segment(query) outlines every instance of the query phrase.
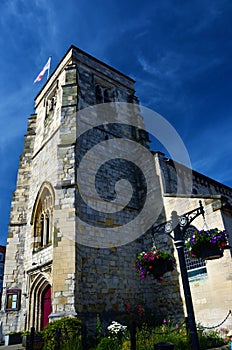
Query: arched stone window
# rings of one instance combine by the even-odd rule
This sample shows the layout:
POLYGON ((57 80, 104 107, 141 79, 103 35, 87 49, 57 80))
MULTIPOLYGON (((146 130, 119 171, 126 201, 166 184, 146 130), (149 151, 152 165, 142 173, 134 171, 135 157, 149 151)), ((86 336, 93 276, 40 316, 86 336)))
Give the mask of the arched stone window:
POLYGON ((33 247, 35 250, 46 246, 52 241, 52 226, 53 218, 54 196, 54 192, 51 185, 45 182, 42 186, 37 197, 33 212, 32 219, 34 242, 33 247))
POLYGON ((113 96, 111 88, 107 87, 100 86, 98 83, 95 87, 95 92, 96 102, 97 104, 104 103, 112 102, 113 100, 113 96))

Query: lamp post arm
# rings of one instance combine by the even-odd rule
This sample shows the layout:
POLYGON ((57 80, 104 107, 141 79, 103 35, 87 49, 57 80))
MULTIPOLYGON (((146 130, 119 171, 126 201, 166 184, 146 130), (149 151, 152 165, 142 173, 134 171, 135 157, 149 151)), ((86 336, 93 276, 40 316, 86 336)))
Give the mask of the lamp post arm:
POLYGON ((203 206, 201 201, 199 201, 199 207, 192 210, 186 213, 179 217, 179 221, 181 226, 185 228, 185 230, 189 227, 192 222, 193 221, 200 215, 202 215, 204 219, 204 214, 205 214, 203 206), (183 225, 182 223, 183 221, 183 225))
POLYGON ((174 240, 174 236, 171 235, 171 233, 173 230, 172 225, 172 221, 170 220, 168 221, 167 221, 163 223, 156 226, 153 226, 152 229, 152 235, 159 234, 166 234, 173 240, 174 240))
POLYGON ((174 225, 173 220, 170 220, 156 226, 152 226, 152 235, 160 233, 164 234, 166 234, 174 240, 174 236, 171 235, 171 233, 174 229, 176 225, 178 222, 182 228, 183 227, 185 231, 195 219, 197 217, 200 215, 204 216, 205 212, 201 201, 199 201, 199 207, 192 210, 179 216, 177 216, 177 223, 175 224, 174 225))

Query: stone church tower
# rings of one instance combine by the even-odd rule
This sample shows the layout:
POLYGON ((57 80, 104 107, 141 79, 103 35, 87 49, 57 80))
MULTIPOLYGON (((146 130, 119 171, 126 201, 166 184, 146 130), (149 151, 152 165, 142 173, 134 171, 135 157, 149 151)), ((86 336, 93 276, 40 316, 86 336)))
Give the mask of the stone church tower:
MULTIPOLYGON (((149 145, 134 90, 134 81, 118 71, 73 46, 72 45, 65 55, 35 99, 35 113, 29 118, 23 153, 20 159, 16 189, 13 196, 7 248, 3 299, 1 316, 4 332, 28 329, 33 326, 40 331, 49 321, 65 316, 81 317, 88 323, 94 325, 98 313, 104 322, 111 321, 120 314, 125 313, 125 301, 129 302, 134 309, 139 303, 159 314, 167 315, 175 307, 175 314, 182 316, 182 305, 178 296, 178 274, 167 274, 168 283, 162 287, 154 280, 141 281, 133 269, 134 260, 137 253, 152 245, 151 235, 138 236, 128 224, 142 211, 146 189, 146 182, 138 166, 133 165, 133 159, 140 156, 135 149, 130 152, 131 162, 118 142, 125 138, 129 147, 132 141, 147 149, 149 145), (104 158, 108 142, 113 140, 117 156, 112 156, 112 161, 104 158), (115 195, 122 190, 121 201, 132 192, 131 200, 125 205, 115 201, 115 195), (96 105, 109 102, 126 103, 122 112, 120 104, 98 109, 96 105), (99 143, 103 143, 103 148, 98 148, 93 156, 87 152, 99 143), (103 211, 106 201, 112 201, 114 209, 103 211), (93 176, 93 164, 100 169, 95 180, 93 176), (123 180, 130 178, 130 185, 123 190, 123 180), (98 193, 98 199, 93 198, 92 184, 98 193), (79 164, 85 159, 84 170, 79 170, 79 164), (84 198, 82 194, 82 188, 87 191, 84 198), (96 153, 100 160, 96 162, 96 153)), ((142 160, 153 179, 157 177, 152 156, 142 160)), ((136 227, 143 226, 144 217, 136 222, 136 227)), ((157 198, 157 194, 160 190, 157 186, 153 198, 157 198)), ((152 215, 151 209, 147 215, 152 215)))

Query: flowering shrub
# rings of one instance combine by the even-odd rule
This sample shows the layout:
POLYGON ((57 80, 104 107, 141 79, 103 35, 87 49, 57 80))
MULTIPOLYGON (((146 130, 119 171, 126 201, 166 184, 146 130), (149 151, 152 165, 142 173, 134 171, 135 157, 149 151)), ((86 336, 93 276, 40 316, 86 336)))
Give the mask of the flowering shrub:
POLYGON ((116 321, 112 321, 111 326, 110 324, 107 328, 109 335, 106 337, 101 338, 96 350, 118 350, 122 348, 122 341, 127 338, 125 336, 127 331, 127 327, 122 325, 116 321))
POLYGON ((140 278, 144 278, 149 275, 153 275, 155 278, 160 279, 163 275, 164 273, 169 271, 173 271, 175 266, 175 258, 170 254, 164 251, 162 251, 158 249, 154 246, 151 250, 151 251, 146 252, 142 252, 137 255, 134 267, 140 278))
POLYGON ((107 327, 108 330, 110 334, 110 337, 115 338, 121 339, 124 334, 125 334, 127 330, 127 326, 124 326, 119 323, 115 321, 112 321, 111 325, 107 327))
POLYGON ((159 327, 162 332, 167 334, 170 333, 174 332, 175 334, 179 333, 183 333, 185 330, 183 326, 184 325, 184 321, 182 324, 179 324, 173 321, 168 317, 169 318, 164 318, 163 321, 162 325, 160 326, 159 327))
MULTIPOLYGON (((140 350, 149 350, 154 349, 154 344, 171 342, 170 343, 174 344, 174 348, 178 350, 191 350, 192 348, 188 331, 187 332, 185 322, 181 322, 178 324, 168 317, 162 320, 164 321, 161 325, 152 327, 145 322, 141 326, 136 329, 136 348, 140 350)), ((223 339, 219 332, 214 330, 206 331, 198 324, 198 336, 201 350, 217 348, 229 343, 227 339, 223 339)), ((129 337, 125 337, 124 334, 121 340, 115 337, 103 337, 95 350, 131 350, 131 341, 129 337)), ((112 328, 120 329, 120 324, 116 322, 112 322, 112 328)), ((80 347, 73 347, 72 350, 78 350, 80 347)), ((91 349, 95 349, 93 346, 91 349)))
POLYGON ((187 248, 189 251, 190 256, 196 258, 196 257, 200 257, 200 252, 198 251, 202 248, 201 247, 208 243, 214 244, 215 245, 221 250, 225 249, 228 244, 228 235, 225 230, 223 231, 219 231, 216 227, 215 229, 205 230, 196 230, 192 232, 191 233, 188 237, 185 243, 187 248))

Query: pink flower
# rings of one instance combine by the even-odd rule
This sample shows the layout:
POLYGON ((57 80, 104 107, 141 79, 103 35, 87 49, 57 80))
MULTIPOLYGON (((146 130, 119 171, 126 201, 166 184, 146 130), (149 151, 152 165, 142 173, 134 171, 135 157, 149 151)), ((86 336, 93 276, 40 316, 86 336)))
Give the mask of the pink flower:
POLYGON ((143 313, 143 308, 141 304, 139 304, 138 307, 138 312, 141 317, 143 313))
POLYGON ((126 310, 129 314, 130 312, 130 305, 129 301, 126 301, 125 304, 126 310))

